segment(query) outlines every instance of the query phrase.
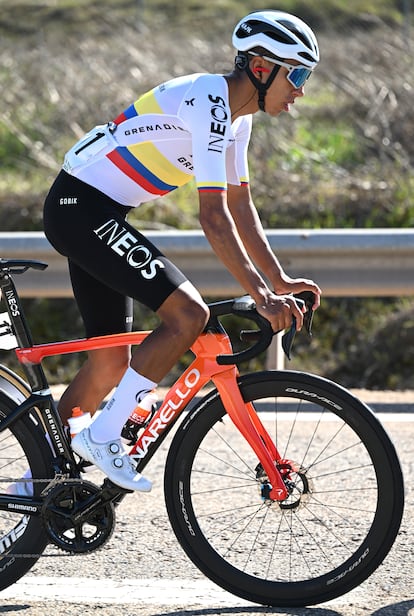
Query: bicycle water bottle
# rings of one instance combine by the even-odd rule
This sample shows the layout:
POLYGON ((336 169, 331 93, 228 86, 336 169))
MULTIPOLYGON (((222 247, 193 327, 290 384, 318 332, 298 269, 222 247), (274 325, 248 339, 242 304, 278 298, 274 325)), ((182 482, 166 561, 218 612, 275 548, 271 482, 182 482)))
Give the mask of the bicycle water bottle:
POLYGON ((155 411, 158 398, 155 388, 147 394, 139 403, 139 404, 133 411, 122 429, 121 436, 125 443, 132 446, 136 441, 139 430, 145 426, 148 423, 155 411))
POLYGON ((83 412, 80 407, 74 407, 72 410, 72 416, 68 420, 70 434, 72 438, 82 430, 90 425, 92 420, 91 414, 88 412, 83 412))

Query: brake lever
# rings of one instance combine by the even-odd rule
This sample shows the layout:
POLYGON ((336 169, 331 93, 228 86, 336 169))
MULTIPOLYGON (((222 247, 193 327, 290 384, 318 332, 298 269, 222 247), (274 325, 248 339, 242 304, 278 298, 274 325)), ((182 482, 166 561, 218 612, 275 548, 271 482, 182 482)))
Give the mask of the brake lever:
MULTIPOLYGON (((310 291, 305 291, 294 296, 297 303, 301 306, 306 306, 307 310, 304 314, 303 323, 306 331, 311 338, 312 334, 313 314, 314 294, 310 291)), ((296 326, 297 322, 296 317, 292 316, 292 323, 290 328, 282 337, 282 348, 288 359, 291 360, 291 353, 296 333, 296 326)))
POLYGON ((315 296, 313 292, 309 291, 305 291, 296 295, 295 294, 295 299, 298 299, 304 302, 307 309, 306 314, 305 312, 303 322, 306 332, 312 337, 313 314, 314 315, 313 307, 315 300, 315 296))
POLYGON ((292 323, 290 328, 287 332, 283 334, 282 339, 282 348, 288 359, 291 360, 291 353, 296 333, 296 317, 292 317, 292 323))

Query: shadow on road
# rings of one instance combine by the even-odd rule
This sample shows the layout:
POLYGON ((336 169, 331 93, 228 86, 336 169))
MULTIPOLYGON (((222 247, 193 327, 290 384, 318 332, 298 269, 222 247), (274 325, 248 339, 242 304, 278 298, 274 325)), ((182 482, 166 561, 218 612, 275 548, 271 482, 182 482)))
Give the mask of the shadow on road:
MULTIPOLYGON (((158 616, 245 616, 252 614, 258 615, 265 614, 288 614, 292 616, 341 616, 341 612, 327 608, 275 608, 256 605, 258 606, 243 607, 211 608, 192 610, 183 610, 171 612, 167 612, 159 613, 158 616)), ((384 613, 377 616, 386 616, 384 613)))
MULTIPOLYGON (((193 610, 170 611, 156 614, 159 616, 247 616, 251 614, 259 615, 264 614, 279 614, 295 616, 346 616, 347 608, 340 607, 339 611, 334 609, 317 607, 293 608, 273 608, 261 606, 239 607, 212 608, 193 610)), ((409 616, 410 610, 414 609, 414 599, 392 604, 376 609, 370 613, 370 616, 409 616)))
POLYGON ((381 608, 376 610, 372 614, 372 616, 408 616, 410 611, 410 610, 414 610, 414 598, 404 601, 381 608))

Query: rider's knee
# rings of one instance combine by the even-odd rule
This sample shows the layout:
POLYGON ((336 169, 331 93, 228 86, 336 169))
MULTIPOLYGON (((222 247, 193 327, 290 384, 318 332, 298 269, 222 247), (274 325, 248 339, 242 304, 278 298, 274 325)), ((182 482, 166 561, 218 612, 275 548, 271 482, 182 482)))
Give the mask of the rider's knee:
POLYGON ((209 318, 209 310, 202 300, 187 298, 186 301, 181 301, 180 304, 162 315, 163 324, 175 335, 187 339, 192 342, 203 330, 209 318))
POLYGON ((195 339, 203 330, 209 318, 209 309, 198 292, 189 281, 182 285, 172 294, 167 299, 160 308, 157 313, 166 327, 176 334, 181 335, 190 339, 195 339))
POLYGON ((189 307, 187 317, 188 321, 193 329, 194 332, 198 334, 202 332, 206 325, 209 317, 209 311, 208 307, 204 302, 200 301, 195 302, 193 301, 189 307))

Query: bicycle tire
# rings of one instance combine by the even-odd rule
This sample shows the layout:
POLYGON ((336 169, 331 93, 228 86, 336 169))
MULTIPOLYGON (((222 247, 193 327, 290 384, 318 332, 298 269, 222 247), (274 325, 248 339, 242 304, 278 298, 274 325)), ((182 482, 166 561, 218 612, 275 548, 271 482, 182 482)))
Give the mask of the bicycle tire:
POLYGON ((164 488, 168 516, 178 540, 191 561, 208 577, 230 593, 253 602, 275 607, 301 607, 324 602, 345 594, 369 577, 382 562, 392 547, 400 526, 404 504, 403 478, 397 454, 385 430, 367 406, 340 386, 324 378, 293 371, 277 372, 270 371, 240 377, 239 384, 244 400, 271 411, 262 416, 266 423, 271 420, 275 427, 275 438, 281 457, 295 460, 298 468, 291 478, 296 486, 288 499, 281 504, 260 498, 255 455, 226 414, 217 390, 207 395, 187 416, 176 432, 167 457, 164 488))
MULTIPOLYGON (((22 416, 9 428, 0 433, 0 495, 4 496, 11 484, 21 479, 27 469, 31 471, 32 478, 39 480, 50 478, 54 476, 52 469, 52 454, 44 435, 44 430, 35 411, 22 416)), ((44 551, 49 541, 40 516, 32 516, 28 513, 11 510, 0 510, 0 591, 13 584, 30 570, 44 551)), ((0 416, 5 417, 15 408, 16 403, 5 395, 0 394, 0 416)), ((45 481, 30 482, 26 484, 32 486, 34 494, 37 497, 46 485, 45 481)))

